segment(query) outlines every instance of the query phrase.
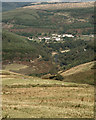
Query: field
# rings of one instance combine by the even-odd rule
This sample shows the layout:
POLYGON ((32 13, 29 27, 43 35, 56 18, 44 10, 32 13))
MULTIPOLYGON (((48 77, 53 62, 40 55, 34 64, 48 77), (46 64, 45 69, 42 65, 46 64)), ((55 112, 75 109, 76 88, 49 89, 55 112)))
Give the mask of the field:
POLYGON ((67 118, 93 118, 94 116, 94 94, 93 96, 94 89, 92 86, 88 86, 86 87, 41 87, 17 88, 9 88, 5 87, 3 90, 3 117, 20 118, 67 118))
MULTIPOLYGON (((3 98, 3 118, 50 118, 93 118, 94 116, 94 85, 82 84, 71 82, 72 77, 68 77, 68 74, 66 74, 70 82, 58 81, 57 80, 43 79, 37 77, 33 77, 8 71, 8 69, 2 71, 2 78, 3 92, 2 90, 3 98)), ((86 71, 86 67, 87 68, 91 69, 93 63, 89 63, 79 66, 77 66, 77 74, 80 69, 82 72, 86 71), (82 68, 83 67, 86 66, 84 71, 82 68)), ((72 69, 74 70, 70 69, 71 72, 69 73, 76 71, 76 67, 72 69)))

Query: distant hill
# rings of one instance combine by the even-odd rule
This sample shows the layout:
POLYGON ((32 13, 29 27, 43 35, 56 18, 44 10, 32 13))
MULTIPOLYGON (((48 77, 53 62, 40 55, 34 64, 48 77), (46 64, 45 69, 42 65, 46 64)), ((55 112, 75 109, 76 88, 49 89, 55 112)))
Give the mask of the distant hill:
POLYGON ((45 4, 41 5, 43 4, 37 5, 33 6, 35 5, 24 7, 25 8, 38 9, 44 9, 42 10, 46 9, 44 10, 48 9, 46 10, 50 9, 48 10, 52 9, 50 10, 58 9, 62 9, 75 8, 81 8, 94 7, 94 2, 69 2, 61 3, 63 2, 59 2, 56 4, 45 4), (58 4, 58 5, 57 6, 57 4, 58 4))
POLYGON ((6 23, 12 24, 14 25, 11 30, 14 32, 18 32, 20 35, 21 31, 23 33, 25 32, 33 34, 44 32, 44 33, 53 32, 58 32, 58 31, 62 33, 70 31, 72 32, 70 33, 75 32, 79 32, 77 31, 84 33, 84 30, 85 32, 87 28, 91 31, 93 27, 92 20, 94 16, 93 17, 94 9, 94 3, 88 4, 87 2, 86 4, 80 3, 73 3, 74 4, 68 3, 61 3, 63 4, 58 4, 58 8, 56 4, 54 6, 53 4, 49 5, 38 5, 28 6, 21 8, 16 9, 18 10, 14 10, 6 12, 3 13, 3 22, 6 23), (76 6, 77 4, 78 4, 77 9, 76 6))
MULTIPOLYGON (((96 1, 96 0, 27 0, 27 2, 48 2, 46 1, 51 2, 75 2, 73 1, 80 2, 78 1, 85 2, 92 1, 96 1)), ((24 0, 7 0, 9 2, 20 2, 18 1, 24 2, 24 0)), ((6 0, 0 0, 3 2, 6 2, 6 0)))
POLYGON ((28 2, 2 2, 2 11, 7 11, 12 10, 17 8, 27 6, 25 5, 30 5, 32 3, 28 2))
POLYGON ((36 2, 41 2, 41 5, 43 1, 43 4, 51 3, 54 2, 52 3, 59 2, 70 2, 68 3, 73 2, 83 2, 96 1, 94 0, 49 0, 49 2, 46 0, 41 0, 37 1, 39 0, 34 0, 27 2, 22 2, 24 1, 19 2, 18 0, 16 3, 16 0, 15 1, 13 0, 12 2, 12 0, 8 2, 4 2, 3 0, 2 5, 2 11, 7 11, 15 9, 20 7, 29 6, 33 3, 36 2))

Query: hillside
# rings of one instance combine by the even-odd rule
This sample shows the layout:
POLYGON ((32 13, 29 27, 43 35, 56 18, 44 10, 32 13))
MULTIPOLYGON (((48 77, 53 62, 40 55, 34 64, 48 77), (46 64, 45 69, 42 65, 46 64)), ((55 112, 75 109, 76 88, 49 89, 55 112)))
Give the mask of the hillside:
POLYGON ((47 56, 51 54, 48 54, 48 49, 43 47, 43 45, 39 43, 40 44, 27 40, 27 38, 25 37, 23 37, 7 31, 3 31, 3 35, 1 36, 3 36, 2 40, 3 42, 2 47, 3 45, 3 54, 4 52, 3 56, 4 61, 5 60, 7 60, 6 57, 7 56, 4 56, 7 52, 8 54, 8 56, 10 60, 12 59, 16 60, 15 59, 17 56, 18 60, 22 58, 23 58, 22 60, 23 62, 23 59, 28 60, 38 58, 40 54, 42 57, 42 58, 46 59, 48 59, 46 58, 50 56, 47 56), (30 58, 29 56, 30 53, 30 58), (35 50, 35 54, 34 52, 35 50), (15 51, 15 55, 14 53, 15 51))
POLYGON ((26 6, 23 8, 37 9, 43 9, 47 10, 45 9, 49 10, 52 9, 50 10, 58 9, 62 9, 75 8, 83 8, 90 7, 94 7, 94 2, 83 2, 77 3, 79 2, 75 3, 74 2, 72 3, 68 2, 70 3, 64 3, 50 4, 45 4, 41 5, 43 4, 32 6, 34 5, 30 6, 26 6))
POLYGON ((95 62, 90 62, 88 63, 82 64, 72 68, 66 71, 61 73, 61 74, 64 78, 63 82, 64 81, 68 82, 81 83, 86 84, 90 84, 94 85, 95 84, 94 81, 95 83, 94 79, 94 75, 95 69, 92 69, 94 65, 95 62))
MULTIPOLYGON (((56 4, 52 4, 52 5, 54 9, 48 9, 42 10, 42 8, 40 9, 20 8, 6 12, 3 12, 3 63, 11 63, 14 61, 19 61, 20 63, 29 65, 29 68, 21 69, 19 71, 17 70, 14 72, 19 72, 23 74, 35 75, 39 74, 39 76, 50 73, 53 74, 57 74, 57 72, 62 70, 66 70, 75 66, 94 60, 94 35, 93 37, 94 29, 94 20, 93 22, 94 14, 93 16, 94 11, 93 2, 87 2, 89 3, 60 3, 60 6, 65 6, 68 8, 62 7, 58 8, 57 9, 56 4), (57 41, 53 39, 53 34, 55 34, 55 38, 58 36, 62 36, 65 34, 73 36, 74 37, 62 37, 60 41, 57 41), (75 4, 79 4, 78 8, 74 8, 75 4), (44 39, 47 38, 51 40, 47 41, 44 39), (82 4, 83 4, 85 5, 81 8, 82 4), (69 7, 70 4, 72 8, 69 7), (14 36, 15 37, 10 37, 10 36, 14 36), (42 40, 39 39, 41 38, 42 40), (13 53, 15 52, 16 54, 13 53), (55 53, 54 55, 52 54, 55 53)), ((38 5, 33 5, 33 7, 40 6, 38 5)), ((50 6, 51 8, 51 3, 50 6)))
POLYGON ((12 10, 17 8, 26 6, 32 4, 29 2, 2 2, 2 11, 7 11, 12 10))
POLYGON ((53 66, 52 62, 51 61, 51 56, 47 47, 45 48, 42 44, 34 42, 27 40, 27 38, 25 37, 20 36, 13 33, 7 31, 3 31, 2 40, 3 41, 2 46, 3 50, 2 48, 3 53, 2 56, 3 60, 3 64, 17 63, 19 64, 28 65, 28 66, 33 68, 31 68, 32 70, 35 65, 38 69, 38 72, 36 71, 37 69, 33 72, 30 73, 31 70, 29 70, 28 74, 35 73, 46 73, 50 71, 53 66), (43 69, 42 67, 43 64, 43 69))
MULTIPOLYGON (((32 65, 31 66, 22 64, 21 63, 17 64, 19 63, 15 63, 4 65, 3 66, 3 70, 11 72, 14 72, 16 74, 21 74, 22 72, 22 75, 29 75, 30 77, 33 76, 33 77, 36 76, 41 77, 41 75, 43 79, 42 80, 46 79, 57 80, 57 84, 59 80, 60 81, 69 83, 84 84, 94 85, 94 73, 95 71, 94 64, 96 62, 92 61, 94 62, 90 62, 76 66, 77 67, 72 67, 71 69, 67 70, 64 72, 59 71, 58 74, 59 72, 59 75, 61 75, 61 76, 56 75, 57 74, 53 75, 49 74, 51 72, 48 72, 48 67, 50 71, 50 67, 52 70, 52 66, 49 66, 49 68, 47 64, 49 63, 44 64, 44 61, 42 66, 41 64, 41 68, 40 65, 36 65, 36 63, 35 63, 32 65), (61 77, 62 75, 63 76, 62 80, 61 81, 61 77), (46 70, 47 67, 47 71, 46 70)), ((38 79, 40 79, 39 77, 38 79)))
MULTIPOLYGON (((93 2, 89 2, 87 3, 51 3, 50 5, 45 3, 38 3, 38 5, 27 6, 4 12, 2 17, 3 19, 2 44, 2 61, 3 59, 2 71, 0 71, 0 78, 2 75, 2 117, 6 119, 9 118, 60 118, 88 118, 90 119, 94 117, 94 74, 96 66, 94 56, 96 49, 94 45, 94 11, 93 2)), ((14 4, 17 8, 19 6, 19 2, 18 5, 14 4)))
POLYGON ((52 6, 49 4, 48 3, 48 8, 45 8, 43 11, 42 6, 44 9, 44 5, 37 5, 37 7, 40 6, 37 10, 36 5, 33 5, 31 10, 30 6, 29 8, 18 8, 18 9, 6 12, 3 12, 3 21, 5 24, 4 28, 21 35, 28 36, 37 36, 41 35, 45 33, 50 36, 51 33, 63 33, 80 34, 86 34, 93 33, 94 30, 93 29, 94 7, 94 3, 92 2, 93 3, 87 2, 89 3, 73 3, 73 6, 72 3, 60 3, 60 7, 58 9, 56 5, 57 4, 52 4, 52 6), (7 26, 10 25, 10 27, 6 27, 6 22, 7 24, 7 26), (76 6, 80 6, 78 7, 76 9, 76 6), (83 8, 82 5, 82 4, 84 4, 83 8), (51 7, 52 9, 48 9, 51 7), (78 4, 80 5, 75 5, 78 4), (89 5, 86 5, 87 4, 89 5), (68 7, 69 6, 71 7, 68 7))
POLYGON ((16 65, 14 65, 13 69, 11 66, 10 70, 12 71, 24 74, 31 75, 41 76, 48 73, 55 74, 60 70, 66 70, 77 65, 87 62, 89 62, 92 60, 94 60, 94 55, 93 48, 92 46, 94 45, 93 41, 89 41, 77 40, 78 41, 73 40, 69 41, 71 40, 66 41, 66 39, 64 43, 54 43, 46 44, 41 42, 31 41, 29 40, 25 37, 17 35, 11 32, 5 31, 3 31, 3 41, 2 45, 3 49, 3 56, 2 54, 3 61, 3 65, 9 64, 9 67, 11 63, 19 65, 19 64, 28 65, 28 66, 29 67, 21 69, 23 68, 17 70, 15 69, 16 65), (69 46, 70 51, 66 53, 67 52, 62 53, 60 52, 62 47, 62 50, 66 50, 67 47, 67 50, 69 46), (52 51, 57 51, 57 55, 53 56, 52 53, 52 51), (86 49, 86 51, 83 50, 86 49), (74 63, 73 61, 74 58, 74 63), (58 48, 58 52, 57 50, 58 48), (15 51, 15 55, 14 53, 15 51), (79 58, 79 62, 78 60, 79 58))

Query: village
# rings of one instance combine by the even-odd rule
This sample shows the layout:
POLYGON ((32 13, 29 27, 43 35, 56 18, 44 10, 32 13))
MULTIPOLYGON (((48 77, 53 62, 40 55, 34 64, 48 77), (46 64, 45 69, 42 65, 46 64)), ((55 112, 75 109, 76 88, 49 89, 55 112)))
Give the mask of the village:
POLYGON ((44 36, 44 35, 36 37, 28 37, 28 40, 32 41, 43 42, 47 43, 54 42, 60 42, 65 40, 69 38, 72 39, 72 38, 76 38, 77 40, 80 39, 85 41, 88 40, 86 41, 91 40, 93 40, 94 38, 94 35, 93 34, 87 35, 75 35, 69 34, 65 33, 67 34, 51 34, 49 38, 49 36, 44 36), (93 38, 93 39, 92 39, 92 38, 93 38))
POLYGON ((53 34, 49 37, 50 36, 42 36, 44 37, 39 36, 38 38, 28 37, 28 40, 36 40, 34 41, 39 40, 41 43, 43 41, 47 43, 51 41, 56 41, 54 42, 58 41, 56 42, 61 41, 63 41, 65 37, 66 39, 66 37, 68 38, 72 38, 76 37, 71 34, 61 34, 63 35, 59 34, 53 34))

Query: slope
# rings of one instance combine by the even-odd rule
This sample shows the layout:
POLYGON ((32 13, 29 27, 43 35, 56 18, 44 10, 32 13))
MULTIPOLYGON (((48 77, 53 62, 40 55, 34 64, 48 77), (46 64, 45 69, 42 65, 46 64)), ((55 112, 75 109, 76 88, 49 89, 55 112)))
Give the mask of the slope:
POLYGON ((92 69, 94 65, 94 62, 90 62, 88 63, 82 64, 78 66, 72 68, 60 74, 64 77, 64 80, 63 81, 69 82, 80 83, 85 84, 89 84, 93 85, 94 83, 94 75, 95 69, 92 69))
POLYGON ((42 60, 44 58, 46 59, 49 54, 48 53, 48 49, 46 48, 44 48, 42 44, 31 41, 30 42, 27 38, 26 40, 26 37, 23 37, 7 31, 3 31, 2 39, 3 43, 2 45, 3 51, 2 49, 3 53, 3 60, 10 60, 18 58, 18 61, 20 58, 23 62, 24 58, 26 60, 38 58, 40 54, 42 56, 42 60), (14 53, 15 51, 15 55, 14 53))
POLYGON ((3 98, 2 103, 2 117, 6 119, 7 118, 23 118, 21 117, 28 118, 75 118, 73 117, 78 118, 93 118, 94 114, 93 110, 94 106, 94 87, 87 84, 82 84, 67 82, 45 79, 41 79, 36 77, 31 77, 8 71, 9 70, 5 71, 5 69, 2 73, 2 84, 3 82, 2 94, 3 98))
POLYGON ((36 35, 44 33, 48 33, 50 36, 50 33, 56 33, 56 32, 60 33, 64 33, 72 31, 70 32, 73 33, 77 33, 75 32, 82 34, 80 33, 86 34, 89 30, 91 34, 93 30, 93 20, 92 22, 94 15, 94 3, 87 3, 87 5, 84 2, 84 7, 82 9, 82 5, 83 3, 78 3, 80 4, 79 7, 75 8, 76 7, 76 3, 71 4, 69 2, 67 7, 67 3, 61 3, 59 9, 56 4, 52 4, 52 7, 49 3, 47 8, 45 8, 44 7, 44 6, 45 5, 39 5, 39 9, 37 5, 37 9, 35 4, 34 6, 33 4, 32 8, 28 7, 24 8, 18 8, 18 9, 6 12, 3 12, 3 22, 10 25, 11 24, 13 25, 9 30, 13 32, 15 32, 19 34, 27 36, 30 35, 36 36, 36 35), (88 4, 90 6, 87 6, 88 4), (71 7, 68 7, 69 6, 71 7), (42 9, 43 8, 44 10, 42 9))
MULTIPOLYGON (((14 64, 13 69, 16 70, 14 66, 20 66, 21 63, 21 67, 22 69, 22 64, 30 66, 34 66, 34 63, 36 67, 39 65, 43 65, 43 69, 41 66, 38 70, 39 72, 41 71, 45 72, 44 71, 46 68, 46 72, 50 72, 49 71, 52 67, 53 66, 51 60, 51 56, 48 49, 46 49, 48 48, 42 45, 44 44, 34 42, 32 41, 27 40, 26 37, 23 37, 7 31, 3 31, 2 40, 3 40, 2 44, 2 48, 3 54, 2 52, 3 65, 15 63, 16 64, 17 62, 17 65, 15 65, 14 64)), ((29 73, 30 75, 30 71, 31 71, 30 69, 29 73)))
POLYGON ((24 7, 25 6, 30 5, 30 2, 2 2, 2 11, 7 11, 15 9, 20 7, 24 7))

